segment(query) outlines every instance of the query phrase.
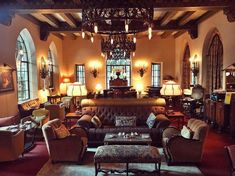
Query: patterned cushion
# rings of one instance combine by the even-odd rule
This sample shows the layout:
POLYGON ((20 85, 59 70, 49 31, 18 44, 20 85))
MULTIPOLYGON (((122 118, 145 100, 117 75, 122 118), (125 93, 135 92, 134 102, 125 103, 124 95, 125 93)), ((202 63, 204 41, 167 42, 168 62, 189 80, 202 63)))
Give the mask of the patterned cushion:
POLYGON ((70 133, 66 127, 62 124, 61 123, 60 127, 54 129, 54 131, 56 135, 57 138, 61 139, 66 137, 70 135, 70 133))
POLYGON ((116 116, 115 121, 115 126, 136 126, 136 116, 116 116))
POLYGON ((184 125, 181 131, 181 136, 188 139, 192 139, 194 132, 189 128, 184 125))
POLYGON ((156 116, 152 113, 151 112, 146 122, 146 124, 147 124, 149 128, 153 128, 154 125, 156 120, 156 116))
POLYGON ((100 120, 97 116, 93 116, 91 120, 91 123, 96 127, 94 128, 99 128, 103 125, 102 124, 100 120))

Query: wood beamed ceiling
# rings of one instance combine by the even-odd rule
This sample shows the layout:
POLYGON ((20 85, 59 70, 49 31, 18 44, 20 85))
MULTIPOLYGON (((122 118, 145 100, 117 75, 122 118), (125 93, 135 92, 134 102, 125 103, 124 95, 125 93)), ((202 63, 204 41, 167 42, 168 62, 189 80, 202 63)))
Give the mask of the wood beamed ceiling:
MULTIPOLYGON (((11 23, 13 17, 17 14, 29 20, 40 27, 40 36, 41 40, 46 40, 50 33, 55 35, 62 39, 66 36, 72 37, 74 39, 81 36, 81 20, 82 16, 81 14, 82 8, 80 0, 39 0, 35 1, 29 0, 0 0, 0 23, 9 26, 11 23)), ((154 0, 154 10, 153 33, 153 37, 157 35, 163 38, 171 36, 176 38, 186 32, 190 34, 191 38, 194 39, 198 37, 198 24, 205 20, 219 11, 223 10, 229 22, 235 22, 235 0, 163 0, 154 0)), ((142 38, 143 36, 147 36, 147 32, 142 32, 137 35, 137 38, 142 38)), ((106 0, 108 2, 106 8, 113 7, 112 1, 106 0)), ((122 7, 122 3, 119 3, 118 7, 122 7)), ((87 38, 89 38, 89 33, 87 33, 87 38)), ((100 2, 104 0, 96 0, 100 2)), ((98 35, 94 37, 101 37, 98 35)), ((98 27, 102 29, 102 26, 98 27)))

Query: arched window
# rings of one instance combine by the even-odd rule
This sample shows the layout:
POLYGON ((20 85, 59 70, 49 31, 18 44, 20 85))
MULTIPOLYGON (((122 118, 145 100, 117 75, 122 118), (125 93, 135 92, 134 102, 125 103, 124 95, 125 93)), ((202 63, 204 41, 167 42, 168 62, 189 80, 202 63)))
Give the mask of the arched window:
POLYGON ((183 62, 182 61, 183 66, 182 77, 182 89, 186 89, 190 88, 190 60, 189 62, 190 56, 190 49, 188 44, 187 44, 184 51, 183 62))
POLYGON ((48 78, 49 88, 54 88, 54 70, 55 70, 54 68, 55 66, 53 54, 51 49, 49 47, 48 54, 48 78))
POLYGON ((30 99, 30 95, 29 76, 29 63, 28 52, 26 48, 25 42, 21 34, 20 34, 17 39, 16 50, 17 57, 16 55, 17 61, 17 75, 18 93, 18 101, 23 101, 29 99, 30 99))
POLYGON ((38 87, 37 72, 37 68, 34 42, 33 41, 31 36, 28 30, 27 29, 23 29, 20 33, 16 40, 16 58, 17 78, 17 82, 18 98, 18 102, 24 101, 32 98, 36 98, 38 95, 38 87))
POLYGON ((210 93, 214 91, 215 89, 219 89, 222 88, 222 84, 223 72, 222 70, 223 66, 223 47, 222 43, 218 34, 214 34, 211 40, 209 47, 207 61, 207 81, 206 86, 208 93, 210 93))
POLYGON ((119 49, 116 49, 112 54, 112 55, 107 56, 106 67, 106 84, 108 89, 109 87, 109 83, 110 79, 116 79, 117 77, 116 72, 119 71, 121 72, 120 78, 122 79, 126 79, 129 87, 131 84, 131 66, 130 53, 126 53, 119 49))

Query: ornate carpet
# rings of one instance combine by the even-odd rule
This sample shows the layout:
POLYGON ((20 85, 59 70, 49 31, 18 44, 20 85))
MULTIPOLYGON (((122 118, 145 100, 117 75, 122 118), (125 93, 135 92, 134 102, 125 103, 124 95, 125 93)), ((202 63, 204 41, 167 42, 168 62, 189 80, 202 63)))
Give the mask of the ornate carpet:
MULTIPOLYGON (((93 158, 95 151, 95 149, 89 149, 84 157, 82 164, 79 165, 75 163, 60 163, 52 164, 50 160, 45 163, 45 164, 37 174, 37 176, 70 176, 94 176, 95 174, 95 170, 93 162, 93 158)), ((195 166, 167 166, 164 157, 162 150, 163 149, 160 149, 161 157, 162 155, 161 174, 163 176, 203 176, 203 175, 199 169, 195 166)), ((154 164, 130 164, 130 168, 133 169, 138 169, 143 170, 150 171, 154 170, 154 164)), ((122 170, 125 169, 125 164, 115 164, 111 163, 109 164, 102 164, 102 167, 110 169, 109 168, 122 170)), ((136 175, 140 176, 145 175, 149 176, 152 175, 157 175, 155 174, 144 173, 132 174, 131 173, 128 175, 136 175)), ((109 175, 126 175, 125 173, 121 174, 117 173, 113 174, 109 174, 99 173, 98 176, 109 175)))

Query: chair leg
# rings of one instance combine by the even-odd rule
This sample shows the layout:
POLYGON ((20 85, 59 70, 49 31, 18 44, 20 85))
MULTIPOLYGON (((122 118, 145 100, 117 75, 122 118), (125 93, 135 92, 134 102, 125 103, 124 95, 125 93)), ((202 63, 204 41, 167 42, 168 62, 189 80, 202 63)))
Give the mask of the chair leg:
POLYGON ((129 163, 126 163, 126 175, 128 176, 129 168, 129 163))
POLYGON ((95 176, 99 175, 98 174, 98 167, 96 161, 95 163, 95 176))

